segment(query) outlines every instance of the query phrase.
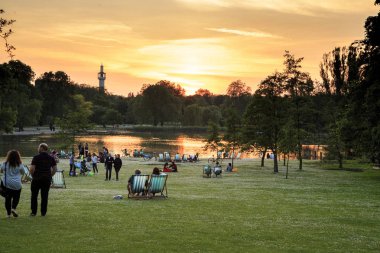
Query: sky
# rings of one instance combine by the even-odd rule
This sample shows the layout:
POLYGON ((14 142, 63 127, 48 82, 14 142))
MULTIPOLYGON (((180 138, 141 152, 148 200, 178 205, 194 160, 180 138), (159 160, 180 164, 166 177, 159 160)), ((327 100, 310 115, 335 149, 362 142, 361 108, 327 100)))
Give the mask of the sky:
MULTIPOLYGON (((364 22, 368 16, 377 15, 378 9, 374 5, 374 0, 219 0, 32 0, 1 0, 0 9, 5 9, 5 17, 17 20, 12 26, 14 32, 8 41, 16 47, 15 58, 31 66, 37 77, 47 71, 65 71, 74 82, 98 87, 97 74, 102 63, 107 75, 105 87, 110 93, 126 96, 129 92, 138 93, 143 84, 153 84, 161 80, 168 80, 181 85, 186 90, 186 94, 190 95, 200 88, 209 90, 215 94, 225 94, 228 86, 232 81, 241 80, 254 91, 259 83, 276 70, 281 71, 284 51, 288 50, 297 57, 304 57, 303 70, 310 73, 313 79, 319 79, 319 64, 323 55, 338 46, 348 46, 351 42, 364 38, 364 22)), ((4 52, 0 52, 0 62, 9 61, 4 52)))

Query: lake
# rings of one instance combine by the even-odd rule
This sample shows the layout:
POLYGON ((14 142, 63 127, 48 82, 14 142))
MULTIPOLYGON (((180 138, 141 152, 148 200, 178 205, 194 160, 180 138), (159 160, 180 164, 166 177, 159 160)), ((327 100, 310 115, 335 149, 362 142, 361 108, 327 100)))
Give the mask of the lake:
MULTIPOLYGON (((95 152, 102 151, 103 146, 107 147, 112 154, 116 153, 121 154, 123 149, 127 149, 130 152, 135 149, 141 150, 142 148, 145 153, 159 153, 168 152, 171 154, 179 153, 180 154, 194 154, 199 153, 201 158, 207 158, 212 156, 212 151, 205 151, 203 148, 206 135, 196 134, 149 132, 133 132, 123 135, 97 135, 81 136, 76 139, 75 152, 78 153, 77 147, 79 143, 88 143, 90 152, 95 152)), ((0 138, 0 156, 6 156, 7 151, 11 149, 19 150, 22 156, 29 157, 36 154, 39 143, 44 142, 48 144, 50 149, 58 149, 60 141, 55 135, 2 135, 0 138)))

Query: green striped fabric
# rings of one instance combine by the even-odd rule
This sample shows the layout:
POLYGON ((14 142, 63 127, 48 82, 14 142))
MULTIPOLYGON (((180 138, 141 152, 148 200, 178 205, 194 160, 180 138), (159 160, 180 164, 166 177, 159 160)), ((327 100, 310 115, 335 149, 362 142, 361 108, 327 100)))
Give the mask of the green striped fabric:
POLYGON ((147 175, 134 175, 133 179, 133 183, 131 188, 132 192, 133 193, 137 193, 144 192, 146 184, 147 180, 148 182, 149 176, 147 175))
POLYGON ((167 175, 166 174, 162 174, 160 175, 152 175, 150 182, 149 188, 148 191, 150 193, 161 193, 164 189, 167 177, 167 175))
POLYGON ((204 174, 211 174, 211 166, 210 165, 206 165, 205 167, 204 165, 204 174))

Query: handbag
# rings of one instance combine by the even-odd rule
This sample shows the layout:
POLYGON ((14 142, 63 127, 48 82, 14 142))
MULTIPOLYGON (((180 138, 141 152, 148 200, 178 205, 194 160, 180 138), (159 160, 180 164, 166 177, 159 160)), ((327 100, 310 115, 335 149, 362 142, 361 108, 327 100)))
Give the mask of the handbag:
POLYGON ((4 184, 2 180, 1 179, 0 190, 0 195, 5 198, 6 197, 8 196, 8 189, 6 187, 6 162, 5 164, 5 168, 4 166, 5 173, 4 182, 5 180, 4 184))

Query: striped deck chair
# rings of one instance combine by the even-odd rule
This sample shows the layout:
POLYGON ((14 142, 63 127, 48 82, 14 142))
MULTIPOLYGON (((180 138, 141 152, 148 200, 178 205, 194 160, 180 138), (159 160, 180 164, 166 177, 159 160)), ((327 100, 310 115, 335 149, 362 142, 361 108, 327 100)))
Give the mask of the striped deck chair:
POLYGON ((159 155, 159 160, 157 161, 164 161, 164 156, 161 152, 159 155))
POLYGON ((148 184, 147 193, 149 194, 147 194, 149 198, 166 198, 168 197, 166 183, 168 175, 166 174, 162 174, 158 175, 152 175, 148 184), (161 195, 155 195, 159 193, 161 195), (164 192, 165 190, 165 194, 164 192))
POLYGON ((241 159, 241 152, 239 152, 236 157, 236 159, 241 159))
POLYGON ((170 153, 166 152, 164 154, 164 160, 166 161, 170 161, 171 159, 170 153))
POLYGON ((30 172, 28 167, 26 166, 24 166, 24 176, 23 174, 21 181, 23 182, 21 183, 26 183, 31 181, 32 180, 32 176, 30 172))
POLYGON ((51 187, 54 188, 66 188, 66 186, 64 176, 63 170, 57 170, 53 177, 52 178, 52 182, 51 187))
POLYGON ((149 179, 149 175, 133 175, 132 178, 131 183, 128 184, 128 198, 146 198, 146 189, 147 183, 149 179))
POLYGON ((203 177, 211 178, 212 170, 210 165, 205 165, 203 168, 203 177))

